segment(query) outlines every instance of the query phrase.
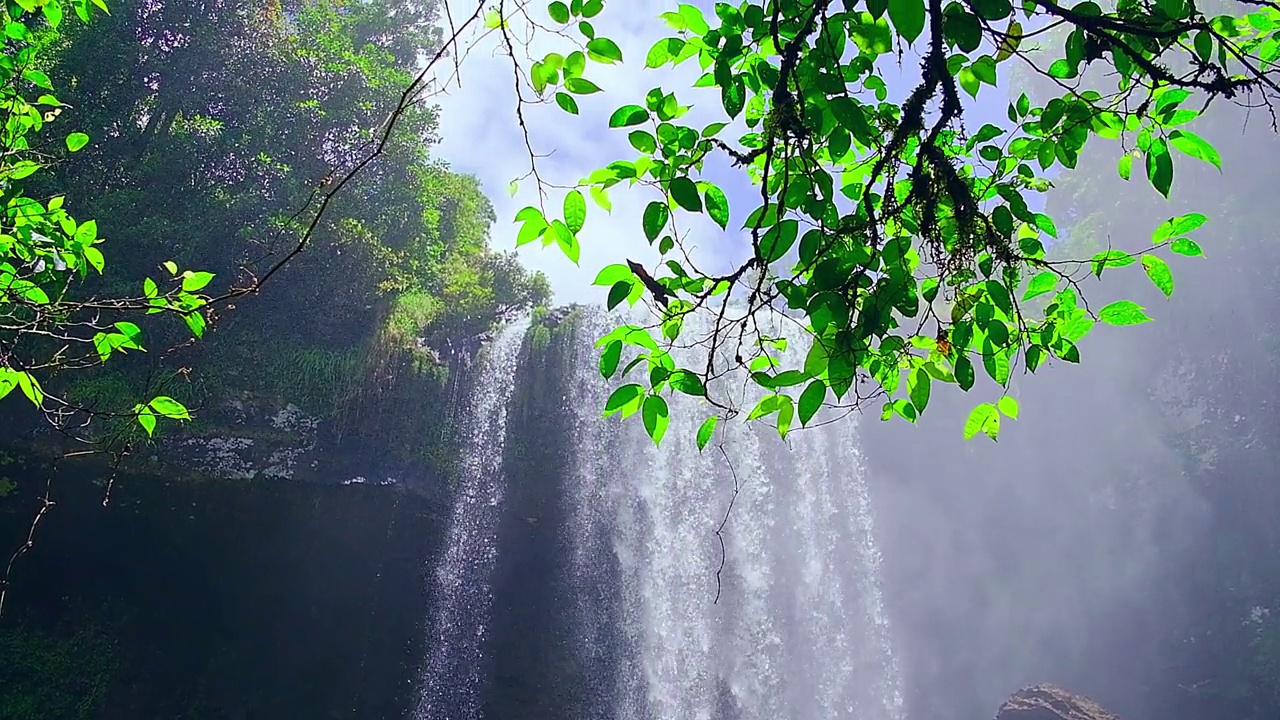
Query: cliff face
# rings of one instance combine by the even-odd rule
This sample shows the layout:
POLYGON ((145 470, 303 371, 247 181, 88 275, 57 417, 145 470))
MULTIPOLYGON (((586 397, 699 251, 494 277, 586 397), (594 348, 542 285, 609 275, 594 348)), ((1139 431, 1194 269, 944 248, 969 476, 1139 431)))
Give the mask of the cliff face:
POLYGON ((0 542, 6 551, 17 546, 27 532, 48 476, 56 504, 39 523, 33 548, 16 563, 0 628, 0 716, 10 720, 309 717, 403 718, 411 707, 423 642, 421 618, 430 601, 426 579, 446 517, 437 504, 406 487, 357 483, 322 485, 279 479, 194 479, 127 473, 116 478, 104 508, 105 470, 93 464, 51 466, 6 456, 5 474, 13 488, 0 502, 0 542))
POLYGON ((8 449, 0 452, 0 552, 5 560, 24 543, 48 493, 52 503, 35 528, 34 545, 14 563, 0 628, 0 718, 7 720, 131 720, 142 716, 199 719, 288 717, 402 719, 413 709, 424 648, 423 619, 431 603, 429 576, 447 525, 453 440, 447 428, 466 395, 466 366, 460 362, 453 381, 411 373, 352 402, 344 414, 317 414, 281 395, 224 389, 199 408, 196 422, 164 432, 153 444, 135 445, 114 470, 109 456, 53 461, 67 446, 58 434, 24 416, 9 426, 35 429, 6 437, 8 449))
MULTIPOLYGON (((459 354, 445 373, 420 373, 406 367, 348 394, 343 405, 306 403, 306 396, 221 388, 198 407, 196 422, 166 430, 153 444, 135 445, 114 471, 108 456, 54 461, 67 444, 32 417, 19 417, 11 427, 34 428, 6 438, 11 449, 0 453, 0 554, 22 546, 49 490, 53 504, 37 525, 32 548, 15 563, 0 629, 0 718, 7 720, 132 720, 141 717, 223 720, 229 718, 348 718, 402 720, 414 711, 428 642, 426 620, 434 601, 432 577, 449 522, 455 464, 461 451, 451 429, 465 414, 474 367, 459 354)), ((495 631, 496 678, 519 678, 491 690, 494 716, 515 717, 531 703, 562 708, 578 699, 551 700, 545 688, 554 683, 557 664, 540 661, 564 632, 555 621, 558 586, 543 577, 555 569, 560 435, 560 386, 550 374, 530 373, 546 381, 520 390, 509 464, 551 482, 522 484, 508 501, 504 552, 514 560, 500 567, 497 589, 511 621, 495 631), (530 634, 525 622, 548 629, 530 634)), ((563 343, 551 341, 558 314, 535 329, 526 343, 522 363, 562 363, 563 343)))

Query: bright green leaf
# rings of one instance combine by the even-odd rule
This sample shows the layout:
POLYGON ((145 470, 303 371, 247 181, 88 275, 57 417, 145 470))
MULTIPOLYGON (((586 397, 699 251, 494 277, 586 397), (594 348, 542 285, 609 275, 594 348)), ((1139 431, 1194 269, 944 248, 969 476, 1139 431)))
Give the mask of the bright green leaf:
POLYGON ((1174 282, 1171 271, 1163 259, 1155 255, 1147 254, 1142 257, 1142 262, 1145 271, 1152 282, 1167 297, 1173 293, 1174 287, 1174 282))
POLYGON ((1144 313, 1144 308, 1131 301, 1116 301, 1099 310, 1098 319, 1108 324, 1120 326, 1134 325, 1147 322, 1152 319, 1144 313))
POLYGON ((586 219, 587 209, 585 199, 581 192, 575 189, 570 191, 565 198, 563 204, 564 221, 568 228, 575 234, 582 230, 586 219))

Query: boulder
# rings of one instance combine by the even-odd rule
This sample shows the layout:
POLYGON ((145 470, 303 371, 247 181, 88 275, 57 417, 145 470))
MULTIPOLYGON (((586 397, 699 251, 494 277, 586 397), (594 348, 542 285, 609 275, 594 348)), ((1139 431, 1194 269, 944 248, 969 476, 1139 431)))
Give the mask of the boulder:
POLYGON ((1103 708, 1091 699, 1070 693, 1052 685, 1036 685, 1019 690, 1003 703, 994 720, 1120 720, 1117 716, 1103 708))

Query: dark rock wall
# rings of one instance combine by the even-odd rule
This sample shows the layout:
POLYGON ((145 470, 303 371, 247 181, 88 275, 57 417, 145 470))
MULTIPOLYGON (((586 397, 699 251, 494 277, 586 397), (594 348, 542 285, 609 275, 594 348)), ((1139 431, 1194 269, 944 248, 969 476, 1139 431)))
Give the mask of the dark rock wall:
MULTIPOLYGON (((0 618, 0 651, 15 654, 0 660, 0 716, 10 720, 178 718, 187 719, 404 718, 411 703, 423 641, 421 622, 428 601, 425 577, 439 541, 443 512, 421 495, 398 487, 361 484, 322 486, 279 481, 174 481, 152 476, 118 477, 105 508, 102 468, 66 466, 55 475, 51 491, 56 504, 38 526, 35 547, 16 563, 4 618, 0 618), (88 663, 74 648, 92 646, 99 663, 88 663)), ((0 500, 0 543, 14 548, 27 530, 47 467, 27 466, 15 472, 17 489, 0 500)))

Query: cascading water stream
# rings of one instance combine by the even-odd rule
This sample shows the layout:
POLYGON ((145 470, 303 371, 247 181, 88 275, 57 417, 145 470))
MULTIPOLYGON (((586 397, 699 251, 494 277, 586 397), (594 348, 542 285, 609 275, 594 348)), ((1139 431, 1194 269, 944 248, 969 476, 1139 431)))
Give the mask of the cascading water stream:
POLYGON ((482 686, 483 645, 492 604, 491 575, 496 558, 497 534, 505 486, 502 464, 508 406, 516 379, 518 360, 528 320, 509 324, 481 354, 460 433, 462 450, 459 481, 443 553, 433 576, 434 617, 429 621, 429 652, 424 671, 424 681, 415 720, 474 720, 480 717, 479 691, 482 686))
MULTIPOLYGON (((594 363, 582 361, 567 369, 579 450, 570 491, 582 519, 567 530, 599 554, 602 507, 611 518, 612 548, 619 567, 619 624, 633 666, 618 674, 614 716, 619 720, 843 720, 898 720, 902 714, 901 688, 879 586, 879 558, 853 418, 795 433, 784 443, 770 426, 737 420, 722 424, 713 445, 700 453, 693 439, 708 407, 691 398, 671 398, 671 423, 660 449, 653 445, 635 420, 617 428, 617 419, 598 416, 610 384, 600 379, 594 363), (599 474, 609 458, 616 458, 604 486, 599 474), (720 538, 715 534, 732 502, 732 510, 720 538)), ((587 348, 609 325, 606 319, 588 316, 579 328, 578 346, 587 348)), ((800 334, 791 333, 788 361, 802 360, 808 348, 800 334)), ((748 409, 754 396, 741 398, 748 409)))
MULTIPOLYGON (((485 704, 488 690, 516 692, 532 706, 567 693, 579 699, 557 707, 573 709, 566 720, 901 720, 903 700, 879 583, 879 558, 854 419, 794 432, 783 442, 773 427, 737 419, 722 423, 712 444, 700 453, 694 437, 709 408, 694 398, 671 397, 671 421, 661 448, 653 446, 639 422, 600 417, 600 410, 615 383, 600 379, 593 341, 611 326, 612 319, 582 311, 557 368, 542 367, 538 377, 514 377, 525 324, 507 328, 482 360, 467 416, 462 479, 444 554, 435 578, 437 598, 418 720, 478 720, 482 714, 521 718, 485 704), (485 640, 493 600, 498 528, 533 528, 520 508, 502 508, 504 476, 552 495, 561 512, 556 541, 539 552, 556 552, 554 577, 534 580, 558 588, 554 618, 564 629, 522 626, 503 641, 528 636, 534 662, 568 645, 578 662, 547 673, 529 690, 506 663, 503 678, 485 676, 485 640), (555 394, 537 401, 563 407, 567 444, 548 468, 526 466, 532 456, 514 446, 502 468, 507 411, 514 387, 536 386, 555 394), (501 525, 503 511, 519 521, 501 525)), ((722 381, 721 392, 736 387, 740 403, 749 408, 755 399, 739 378, 722 381)), ((788 361, 801 362, 808 347, 797 332, 789 340, 788 361)), ((543 443, 551 428, 526 428, 522 435, 543 443)), ((506 605, 532 601, 527 595, 503 599, 506 605)), ((697 318, 685 321, 691 335, 698 334, 697 318)), ((535 590, 527 586, 511 586, 519 594, 535 590)))

